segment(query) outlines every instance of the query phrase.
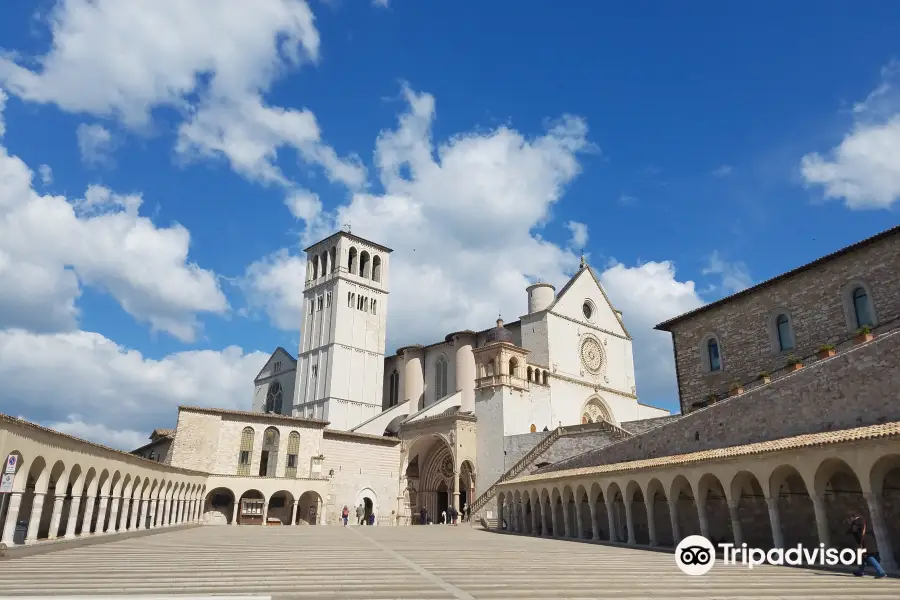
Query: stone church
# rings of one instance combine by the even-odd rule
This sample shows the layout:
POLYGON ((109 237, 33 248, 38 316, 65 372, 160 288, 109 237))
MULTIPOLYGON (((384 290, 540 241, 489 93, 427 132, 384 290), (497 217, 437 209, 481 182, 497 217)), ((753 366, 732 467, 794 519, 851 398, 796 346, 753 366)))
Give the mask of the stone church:
MULTIPOLYGON (((382 512, 389 504, 399 518, 414 520, 423 508, 437 516, 451 505, 462 510, 547 437, 560 427, 584 425, 583 430, 607 432, 622 423, 669 416, 669 412, 639 403, 636 393, 631 335, 591 269, 585 263, 558 293, 552 285, 538 282, 523 290, 523 316, 510 324, 498 319, 494 327, 451 332, 441 341, 406 346, 387 356, 386 343, 391 249, 342 230, 305 249, 308 258, 300 349, 296 359, 283 348, 277 348, 256 378, 252 412, 328 422, 332 431, 398 440, 396 463, 387 473, 370 473, 379 483, 361 480, 355 486, 367 489, 396 487, 387 494, 398 503, 379 501, 382 512)), ((336 506, 358 502, 348 488, 346 497, 336 498, 336 506)), ((571 447, 574 453, 591 447, 591 438, 571 447)), ((368 449, 361 444, 357 450, 363 460, 368 449)), ((346 467, 342 463, 336 472, 339 480, 346 467)))

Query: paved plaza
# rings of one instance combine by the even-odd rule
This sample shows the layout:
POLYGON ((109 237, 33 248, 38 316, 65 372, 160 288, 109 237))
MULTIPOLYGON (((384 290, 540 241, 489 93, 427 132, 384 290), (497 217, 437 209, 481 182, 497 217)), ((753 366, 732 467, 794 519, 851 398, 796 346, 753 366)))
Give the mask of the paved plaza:
POLYGON ((848 575, 789 568, 766 567, 757 569, 717 566, 707 576, 691 577, 680 573, 671 554, 575 542, 501 534, 460 526, 347 528, 333 527, 303 527, 275 528, 219 526, 194 528, 19 558, 0 562, 0 598, 21 595, 89 594, 269 594, 276 598, 456 599, 561 599, 568 598, 665 599, 810 598, 900 599, 900 580, 858 579, 848 575))

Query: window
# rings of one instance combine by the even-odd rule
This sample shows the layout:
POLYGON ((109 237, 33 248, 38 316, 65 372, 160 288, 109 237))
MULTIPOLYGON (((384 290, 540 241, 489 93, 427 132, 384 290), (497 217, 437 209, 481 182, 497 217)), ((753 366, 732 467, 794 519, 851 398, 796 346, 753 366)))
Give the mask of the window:
POLYGON ((328 255, 327 250, 321 254, 320 258, 321 268, 321 276, 325 276, 328 272, 327 268, 328 264, 328 255))
POLYGON ((333 272, 337 270, 336 256, 336 247, 332 247, 330 251, 330 263, 332 272, 333 272))
POLYGON ((321 311, 323 307, 323 296, 318 296, 317 299, 317 311, 321 311))
POLYGON ((376 255, 373 259, 372 266, 372 277, 373 281, 377 282, 381 282, 381 261, 380 257, 376 255))
POLYGON ((366 297, 364 297, 363 300, 363 304, 362 309, 364 312, 368 312, 368 305, 369 299, 366 297))
POLYGON ((364 251, 360 253, 359 272, 360 276, 366 278, 370 278, 370 257, 368 251, 364 251))
POLYGON ((296 431, 290 433, 288 440, 285 477, 290 478, 296 478, 297 474, 297 458, 299 453, 300 437, 296 431))
POLYGON ((156 458, 157 456, 155 451, 151 450, 151 451, 148 458, 150 459, 148 460, 156 460, 156 458))
POLYGON ((377 314, 376 306, 376 302, 378 302, 374 299, 372 299, 371 304, 371 314, 373 314, 373 315, 377 314))
POLYGON ((245 427, 242 432, 237 470, 237 475, 249 475, 250 471, 251 455, 253 448, 255 433, 252 427, 245 427))
POLYGON ((707 345, 707 353, 709 364, 709 371, 715 372, 721 370, 721 362, 718 341, 714 338, 708 340, 707 345))
POLYGON ((777 316, 775 323, 777 337, 778 347, 780 351, 790 350, 794 349, 794 343, 789 319, 787 315, 782 313, 777 316))
POLYGON ((518 361, 514 358, 510 358, 509 363, 509 375, 512 377, 519 377, 518 370, 518 361))
POLYGON ((870 327, 874 326, 874 319, 872 313, 868 294, 864 287, 858 285, 853 291, 851 297, 855 324, 857 328, 870 327))
POLYGON ((326 293, 325 302, 325 307, 327 308, 331 306, 332 300, 332 291, 331 293, 330 291, 326 293))
POLYGON ((267 393, 265 408, 265 413, 272 413, 281 414, 283 401, 283 390, 281 384, 277 381, 270 383, 267 393))
POLYGON ((352 246, 349 251, 348 258, 348 271, 351 273, 356 274, 357 263, 356 265, 357 250, 352 246))
POLYGON ((543 375, 543 385, 549 385, 548 371, 544 371, 542 377, 543 375))
POLYGON ((273 369, 274 373, 277 373, 281 371, 281 364, 283 364, 279 361, 275 361, 274 364, 273 369))
POLYGON ((448 364, 445 356, 441 355, 438 359, 435 366, 435 401, 442 399, 447 395, 448 383, 448 364))
POLYGON ((263 443, 258 473, 259 477, 276 477, 278 447, 279 441, 279 432, 275 427, 270 427, 265 430, 264 434, 263 443))
POLYGON ((398 370, 394 369, 391 374, 389 380, 389 406, 396 406, 399 402, 399 384, 400 376, 398 370))
POLYGON ((583 304, 583 314, 587 320, 591 320, 594 312, 593 304, 587 299, 583 304))
POLYGON ((312 315, 314 311, 314 306, 315 304, 314 299, 310 299, 308 303, 308 315, 312 315))
POLYGON ((317 376, 317 365, 312 365, 311 368, 312 376, 315 377, 317 376))

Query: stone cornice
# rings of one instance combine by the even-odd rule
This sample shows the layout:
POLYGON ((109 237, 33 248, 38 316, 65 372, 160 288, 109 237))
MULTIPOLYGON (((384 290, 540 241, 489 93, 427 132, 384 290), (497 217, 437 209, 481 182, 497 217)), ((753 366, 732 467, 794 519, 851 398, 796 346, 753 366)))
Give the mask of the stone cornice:
POLYGON ((179 412, 190 412, 208 414, 225 417, 231 417, 249 422, 274 423, 289 423, 295 426, 300 427, 306 426, 310 428, 325 428, 329 423, 328 421, 277 414, 213 408, 196 407, 186 406, 179 406, 179 412))
POLYGON ((354 350, 358 352, 362 352, 376 357, 380 356, 384 358, 385 354, 363 349, 337 342, 329 342, 329 343, 320 345, 298 354, 298 358, 307 356, 329 346, 338 346, 350 350, 354 350))
POLYGON ((595 391, 602 391, 637 400, 637 395, 599 384, 594 384, 556 373, 549 372, 550 377, 576 384, 592 389, 595 391))
POLYGON ((610 331, 596 326, 587 322, 564 315, 551 310, 548 313, 560 318, 596 331, 598 331, 617 338, 631 341, 632 337, 616 333, 610 331))
POLYGON ((441 414, 422 418, 412 422, 407 423, 405 422, 401 424, 401 432, 405 430, 416 429, 422 425, 431 425, 445 421, 450 421, 454 422, 458 421, 473 422, 477 422, 477 418, 474 415, 462 413, 454 413, 449 415, 441 414))
POLYGON ((395 446, 401 443, 401 439, 388 436, 381 436, 338 430, 332 430, 326 429, 324 432, 324 438, 342 438, 360 442, 370 442, 383 445, 391 446, 395 446))

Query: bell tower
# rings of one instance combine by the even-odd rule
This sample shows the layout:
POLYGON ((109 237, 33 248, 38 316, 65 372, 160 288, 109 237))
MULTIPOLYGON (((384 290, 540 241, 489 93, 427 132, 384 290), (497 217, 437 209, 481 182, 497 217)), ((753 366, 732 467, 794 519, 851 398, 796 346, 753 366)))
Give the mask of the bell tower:
POLYGON ((387 283, 391 249, 341 230, 306 249, 307 263, 300 348, 298 353, 294 415, 328 420, 335 429, 347 430, 381 412, 388 292, 387 283))

